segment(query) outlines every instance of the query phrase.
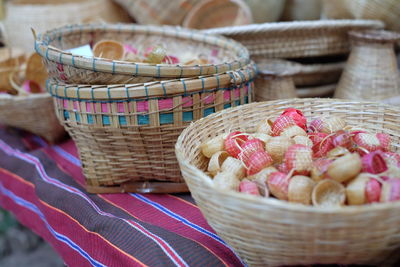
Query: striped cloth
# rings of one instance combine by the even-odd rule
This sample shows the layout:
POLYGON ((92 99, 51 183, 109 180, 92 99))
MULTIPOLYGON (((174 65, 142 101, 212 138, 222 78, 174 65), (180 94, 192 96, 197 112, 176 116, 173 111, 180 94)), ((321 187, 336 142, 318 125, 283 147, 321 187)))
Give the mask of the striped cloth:
POLYGON ((244 266, 243 262, 233 251, 209 226, 189 194, 106 194, 87 194, 83 188, 84 180, 76 147, 71 139, 58 145, 48 145, 38 137, 13 130, 0 128, 0 206, 14 213, 18 220, 49 242, 68 266, 244 266))

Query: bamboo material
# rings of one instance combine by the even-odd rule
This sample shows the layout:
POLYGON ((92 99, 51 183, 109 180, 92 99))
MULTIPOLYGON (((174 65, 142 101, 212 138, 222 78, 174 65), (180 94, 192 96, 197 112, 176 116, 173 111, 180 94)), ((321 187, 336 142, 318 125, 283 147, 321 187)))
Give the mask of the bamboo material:
POLYGON ((161 193, 183 191, 188 190, 181 177, 174 152, 174 145, 178 136, 185 127, 195 120, 199 119, 219 110, 251 102, 253 98, 253 85, 252 81, 255 74, 255 68, 252 64, 241 70, 209 76, 132 85, 64 85, 50 80, 47 85, 47 90, 55 99, 56 111, 58 118, 77 145, 82 163, 88 191, 92 193, 107 192, 111 193, 127 191, 161 193), (174 187, 167 183, 174 183, 174 187), (166 184, 165 188, 162 183, 166 184))
POLYGON ((294 64, 275 64, 278 62, 274 61, 265 60, 258 63, 259 76, 256 78, 255 83, 256 90, 255 93, 256 97, 256 101, 263 101, 280 99, 293 98, 297 97, 296 90, 293 80, 293 76, 297 74, 300 69, 298 65, 294 64))
POLYGON ((165 4, 165 0, 116 0, 116 2, 123 6, 136 21, 141 24, 169 25, 181 25, 182 22, 187 13, 193 8, 193 6, 201 0, 180 0, 168 1, 168 4, 165 4))
POLYGON ((210 225, 235 251, 250 266, 280 266, 322 264, 360 264, 384 266, 395 262, 399 257, 398 251, 400 247, 400 202, 382 203, 360 206, 349 206, 338 208, 325 208, 299 205, 271 198, 264 198, 217 188, 213 181, 205 172, 208 160, 201 154, 200 145, 211 138, 221 134, 238 130, 246 132, 253 131, 263 118, 276 117, 289 107, 299 109, 309 118, 334 115, 346 118, 347 124, 374 132, 383 132, 391 135, 392 141, 391 150, 400 152, 400 109, 392 106, 368 102, 344 101, 333 99, 291 99, 250 104, 219 112, 196 122, 185 129, 179 137, 175 147, 182 174, 196 202, 210 225))
POLYGON ((398 70, 397 59, 394 50, 394 43, 400 39, 400 34, 386 31, 369 31, 359 32, 355 31, 350 33, 350 37, 353 42, 353 47, 346 66, 339 82, 335 95, 336 98, 376 100, 382 100, 400 95, 400 86, 398 76, 398 70))
POLYGON ((206 29, 218 27, 233 26, 244 25, 252 23, 253 19, 251 11, 247 4, 242 0, 202 0, 197 3, 193 8, 186 16, 183 22, 183 26, 188 28, 199 29, 206 29))
POLYGON ((247 65, 250 61, 247 49, 238 43, 225 38, 205 34, 190 30, 170 26, 128 25, 121 24, 111 25, 97 24, 95 25, 70 25, 49 31, 38 37, 35 43, 37 52, 43 57, 47 65, 50 77, 56 79, 61 82, 75 84, 107 84, 140 83, 152 81, 209 75, 217 73, 223 73, 230 70, 236 70, 247 65), (204 64, 191 63, 187 65, 177 64, 163 64, 137 63, 74 55, 65 50, 97 42, 101 40, 112 40, 132 45, 137 49, 143 49, 157 45, 164 45, 168 54, 187 58, 191 60, 203 54, 215 62, 204 64))
POLYGON ((347 32, 351 30, 376 29, 380 29, 384 26, 383 22, 370 20, 321 20, 319 21, 301 21, 255 24, 242 26, 218 28, 202 31, 206 33, 223 35, 233 39, 241 43, 248 48, 251 56, 254 60, 266 58, 289 58, 310 57, 326 55, 332 55, 345 54, 350 51, 350 44, 348 40, 347 32))
POLYGON ((81 1, 73 0, 43 0, 39 1, 33 0, 16 0, 6 2, 6 16, 4 22, 7 46, 20 48, 27 52, 32 53, 34 50, 34 39, 30 28, 34 28, 39 33, 57 27, 73 23, 106 22, 112 23, 121 22, 130 22, 129 17, 122 11, 110 0, 85 0, 81 1))
POLYGON ((25 62, 26 58, 25 54, 22 50, 13 48, 6 48, 2 47, 4 48, 0 48, 0 91, 12 92, 14 91, 10 82, 10 78, 14 73, 19 71, 21 65, 25 62))

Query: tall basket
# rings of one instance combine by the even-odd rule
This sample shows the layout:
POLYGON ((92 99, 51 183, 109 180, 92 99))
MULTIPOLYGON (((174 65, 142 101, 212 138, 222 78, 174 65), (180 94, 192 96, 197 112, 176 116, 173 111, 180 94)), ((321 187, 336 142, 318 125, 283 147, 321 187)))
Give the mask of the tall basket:
POLYGON ((350 37, 353 42, 353 47, 347 63, 341 77, 335 93, 336 98, 354 99, 379 100, 383 100, 400 95, 399 73, 398 69, 397 60, 394 50, 394 43, 400 39, 400 34, 386 31, 369 31, 359 32, 355 31, 350 33, 350 37))

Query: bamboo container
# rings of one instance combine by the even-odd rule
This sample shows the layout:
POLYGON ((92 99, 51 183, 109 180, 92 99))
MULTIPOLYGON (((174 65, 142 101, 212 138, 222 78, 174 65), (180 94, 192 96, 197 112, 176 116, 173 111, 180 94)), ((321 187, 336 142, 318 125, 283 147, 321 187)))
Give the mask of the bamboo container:
POLYGON ((400 95, 400 88, 398 76, 398 70, 397 59, 394 50, 394 43, 400 39, 400 34, 383 30, 381 31, 353 31, 349 34, 353 44, 352 50, 345 68, 338 84, 335 94, 336 98, 377 100, 383 100, 400 95))

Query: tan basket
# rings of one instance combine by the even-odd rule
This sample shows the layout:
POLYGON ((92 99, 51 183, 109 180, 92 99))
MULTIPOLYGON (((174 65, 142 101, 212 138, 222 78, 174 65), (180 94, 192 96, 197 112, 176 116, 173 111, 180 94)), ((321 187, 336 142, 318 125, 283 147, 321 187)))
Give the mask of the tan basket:
POLYGON ((285 5, 285 1, 281 0, 245 0, 245 1, 250 8, 251 10, 254 23, 258 23, 273 22, 278 21, 282 13, 283 9, 285 5))
POLYGON ((350 32, 350 36, 353 41, 353 47, 335 93, 335 97, 340 98, 360 100, 371 100, 376 101, 394 97, 400 95, 399 73, 398 69, 397 60, 394 50, 394 43, 400 39, 400 34, 381 30, 381 31, 350 32))
POLYGON ((27 96, 0 95, 0 123, 6 125, 22 129, 43 137, 44 138, 51 143, 61 140, 65 135, 64 128, 59 123, 55 114, 52 97, 47 93, 41 93, 39 94, 31 94, 27 96))
POLYGON ((326 85, 309 87, 303 87, 297 88, 296 92, 298 97, 301 98, 321 97, 329 97, 333 96, 334 93, 337 86, 336 82, 335 84, 330 84, 326 85))
POLYGON ((286 4, 283 13, 281 20, 288 21, 311 20, 319 20, 321 13, 321 0, 286 0, 286 4))
POLYGON ((387 29, 398 31, 400 30, 400 5, 398 0, 345 0, 345 5, 350 14, 352 14, 354 18, 359 19, 371 19, 380 20, 384 22, 387 29))
MULTIPOLYGON (((257 65, 259 73, 258 77, 255 80, 255 101, 263 101, 280 99, 293 98, 297 97, 296 90, 293 80, 293 76, 297 74, 300 69, 298 65, 294 64, 280 64, 275 60, 264 60, 263 62, 259 62, 257 65)), ((284 60, 279 62, 285 62, 284 60)))
POLYGON ((251 10, 243 0, 202 0, 195 5, 192 10, 188 13, 183 22, 183 26, 188 28, 199 29, 206 29, 218 27, 233 26, 250 24, 253 20, 251 10))
POLYGON ((32 27, 38 32, 43 32, 49 29, 73 23, 83 23, 104 21, 105 22, 128 22, 130 21, 126 14, 122 12, 111 0, 56 0, 42 0, 38 1, 34 0, 17 0, 6 3, 6 17, 4 21, 7 45, 11 47, 18 47, 28 52, 34 52, 34 46, 33 44, 34 40, 31 30, 32 27))
POLYGON ((201 0, 176 0, 170 1, 166 4, 166 0, 114 0, 126 9, 132 17, 134 17, 137 22, 141 24, 170 25, 181 25, 182 22, 187 13, 193 8, 193 6, 201 0))
POLYGON ((100 24, 96 25, 71 25, 52 30, 38 37, 36 41, 36 51, 43 56, 48 68, 50 76, 64 83, 89 84, 111 84, 134 83, 199 76, 225 72, 231 70, 236 70, 247 65, 250 61, 247 49, 238 43, 226 38, 207 35, 191 30, 168 26, 131 25, 123 24, 109 25, 100 24), (145 48, 159 44, 165 45, 168 54, 190 58, 203 54, 215 62, 211 64, 194 65, 135 63, 74 55, 63 50, 94 43, 104 39, 110 39, 133 45, 138 49, 145 48))
POLYGON ((264 59, 256 61, 258 68, 266 70, 270 68, 291 69, 295 68, 298 70, 292 76, 294 83, 296 87, 304 87, 325 85, 335 83, 337 83, 339 79, 345 65, 345 62, 326 63, 308 64, 303 64, 291 61, 278 59, 264 59))
POLYGON ((193 197, 210 225, 239 255, 250 266, 279 266, 321 264, 362 264, 382 266, 383 262, 389 262, 399 257, 400 239, 400 202, 384 203, 361 206, 351 206, 329 209, 294 204, 271 198, 264 198, 231 191, 223 191, 213 184, 211 178, 204 173, 208 160, 201 154, 200 145, 205 141, 217 135, 235 130, 252 131, 263 118, 280 115, 284 109, 291 107, 300 109, 309 118, 321 115, 337 115, 346 117, 347 123, 368 130, 389 133, 393 139, 392 149, 399 152, 400 144, 400 109, 382 104, 340 101, 336 99, 297 99, 255 103, 219 112, 196 122, 184 130, 178 139, 176 146, 176 153, 184 179, 188 185, 193 197))
POLYGON ((254 60, 265 58, 288 58, 311 57, 326 55, 331 55, 344 54, 350 52, 350 46, 347 35, 347 32, 351 30, 374 29, 378 29, 383 28, 384 24, 378 21, 366 20, 321 20, 319 21, 282 22, 259 24, 211 29, 204 31, 211 34, 219 34, 233 39, 241 43, 248 48, 251 56, 254 60))
POLYGON ((14 90, 12 90, 12 86, 10 82, 10 78, 13 74, 13 73, 18 71, 21 65, 25 62, 26 58, 25 54, 22 50, 16 49, 6 48, 2 47, 4 48, 0 48, 0 91, 6 91, 10 92, 14 90))
POLYGON ((87 190, 92 193, 110 193, 130 191, 139 192, 147 192, 168 193, 188 191, 181 176, 174 152, 174 145, 179 134, 188 124, 209 114, 229 107, 247 103, 252 101, 253 86, 252 81, 255 71, 254 66, 250 65, 243 70, 210 76, 177 80, 150 83, 146 84, 97 86, 81 85, 61 85, 54 82, 49 83, 47 89, 56 99, 57 116, 76 143, 79 150, 87 185, 87 190))

